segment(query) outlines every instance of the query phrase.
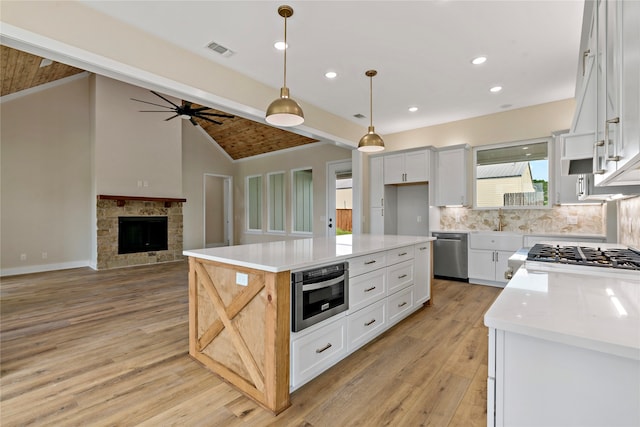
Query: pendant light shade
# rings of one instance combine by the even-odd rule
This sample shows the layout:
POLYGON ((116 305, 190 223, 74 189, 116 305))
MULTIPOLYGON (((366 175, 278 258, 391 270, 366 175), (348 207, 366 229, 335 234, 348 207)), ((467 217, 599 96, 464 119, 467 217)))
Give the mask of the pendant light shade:
POLYGON ((358 146, 358 150, 364 152, 376 152, 384 150, 384 142, 380 136, 376 133, 373 124, 373 111, 372 88, 372 78, 377 74, 377 70, 369 70, 364 73, 365 75, 370 78, 370 126, 368 127, 368 131, 360 140, 358 146))
POLYGON ((285 46, 284 53, 284 84, 280 91, 280 97, 272 102, 267 109, 266 114, 266 121, 271 124, 277 126, 289 127, 299 125, 304 122, 304 115, 302 110, 298 103, 289 96, 289 90, 286 86, 286 68, 287 42, 287 19, 293 15, 293 8, 287 5, 283 5, 278 8, 278 14, 283 17, 285 21, 284 32, 284 42, 285 46))

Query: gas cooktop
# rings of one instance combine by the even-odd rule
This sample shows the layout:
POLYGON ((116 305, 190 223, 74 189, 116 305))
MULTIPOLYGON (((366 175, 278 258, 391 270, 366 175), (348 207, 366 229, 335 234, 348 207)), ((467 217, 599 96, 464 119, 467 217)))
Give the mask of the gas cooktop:
POLYGON ((527 261, 532 261, 601 267, 629 270, 636 270, 640 271, 640 251, 632 248, 607 248, 580 246, 566 246, 546 244, 535 244, 529 251, 527 257, 527 261))

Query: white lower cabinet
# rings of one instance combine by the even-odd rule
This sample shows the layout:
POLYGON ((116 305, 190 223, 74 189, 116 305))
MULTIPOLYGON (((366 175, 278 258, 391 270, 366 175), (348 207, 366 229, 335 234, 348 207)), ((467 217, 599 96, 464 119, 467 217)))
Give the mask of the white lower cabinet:
POLYGON ((508 259, 517 250, 511 251, 493 251, 468 249, 469 278, 470 282, 504 287, 508 281, 505 277, 505 273, 508 268, 508 259))
POLYGON ((347 319, 345 315, 336 320, 325 324, 301 336, 292 338, 291 345, 291 370, 290 387, 294 389, 304 384, 342 359, 347 353, 347 319))
POLYGON ((413 285, 392 295, 387 298, 388 313, 389 319, 389 327, 401 320, 409 314, 415 306, 414 301, 414 287, 413 285))
POLYGON ((356 257, 349 259, 349 311, 337 315, 297 333, 291 333, 291 358, 290 391, 295 390, 385 331, 392 325, 397 323, 419 308, 421 303, 430 298, 431 269, 430 242, 413 245, 356 257), (420 282, 416 286, 414 282, 419 277, 420 282), (418 304, 417 289, 420 295, 418 304), (419 269, 419 275, 414 274, 419 269))
POLYGON ((387 326, 386 305, 385 300, 380 300, 353 314, 348 316, 348 351, 351 352, 359 348, 384 331, 387 326))

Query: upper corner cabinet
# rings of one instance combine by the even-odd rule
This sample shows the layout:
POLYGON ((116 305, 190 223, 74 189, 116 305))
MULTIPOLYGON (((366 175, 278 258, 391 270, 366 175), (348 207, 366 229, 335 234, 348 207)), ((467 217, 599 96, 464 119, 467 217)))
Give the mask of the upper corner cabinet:
POLYGON ((384 156, 384 184, 400 184, 422 182, 430 181, 430 167, 431 151, 428 149, 421 150, 409 151, 396 154, 389 154, 384 156))
POLYGON ((467 206, 471 204, 470 190, 472 187, 470 180, 471 174, 471 159, 469 146, 464 146, 439 150, 436 153, 436 206, 454 206, 458 205, 467 206))

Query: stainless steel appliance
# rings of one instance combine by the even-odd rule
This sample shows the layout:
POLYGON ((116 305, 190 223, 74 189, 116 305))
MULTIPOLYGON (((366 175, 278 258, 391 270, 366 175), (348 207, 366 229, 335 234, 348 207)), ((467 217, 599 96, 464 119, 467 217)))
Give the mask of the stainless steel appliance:
POLYGON ((622 270, 640 271, 640 250, 632 248, 621 247, 612 245, 601 245, 585 246, 552 244, 536 244, 529 250, 527 258, 527 263, 531 261, 535 262, 550 263, 574 266, 595 267, 608 268, 622 270))
POLYGON ((464 281, 468 281, 468 233, 444 232, 432 232, 432 236, 437 238, 433 243, 434 253, 434 276, 442 278, 464 281))
POLYGON ((344 262, 291 273, 292 287, 292 331, 297 332, 348 309, 348 263, 344 262))

